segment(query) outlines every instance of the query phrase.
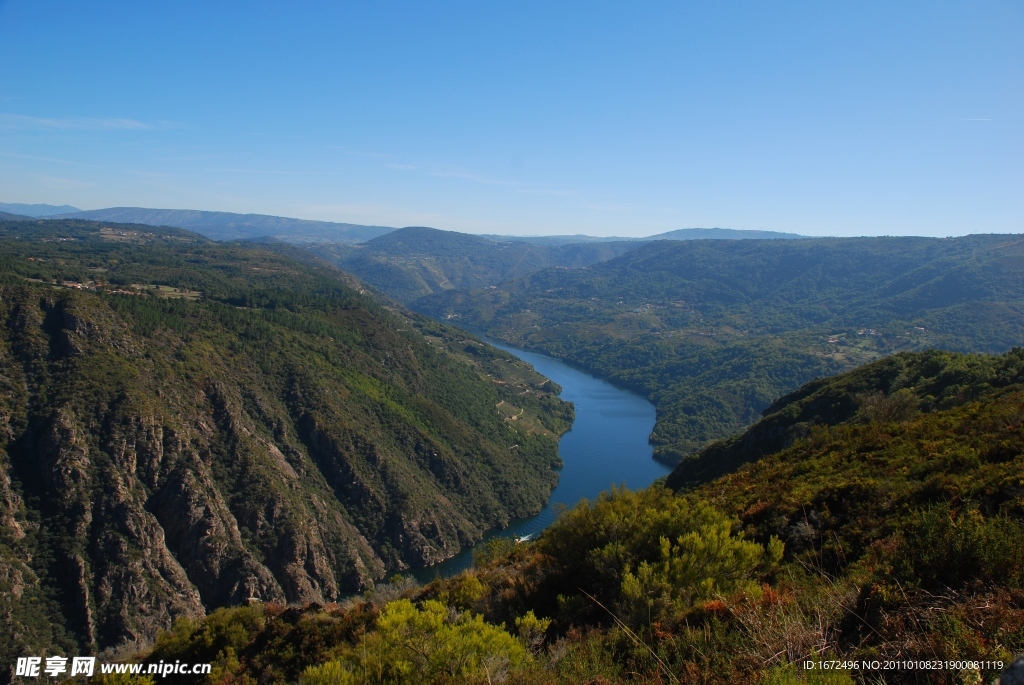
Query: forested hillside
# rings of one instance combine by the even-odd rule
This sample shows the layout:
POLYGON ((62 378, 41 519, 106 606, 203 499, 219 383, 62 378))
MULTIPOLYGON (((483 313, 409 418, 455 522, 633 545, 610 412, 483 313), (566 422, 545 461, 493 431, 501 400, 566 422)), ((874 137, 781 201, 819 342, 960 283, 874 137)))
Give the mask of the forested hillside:
POLYGON ((576 268, 606 260, 638 247, 640 242, 590 242, 566 244, 539 244, 517 240, 499 241, 467 234, 421 227, 412 227, 397 230, 359 245, 319 245, 316 253, 405 304, 412 305, 417 298, 454 289, 487 288, 508 279, 529 274, 548 267, 576 268))
POLYGON ((183 622, 138 659, 214 663, 212 682, 393 683, 649 684, 818 683, 990 683, 1024 645, 1024 351, 1017 349, 998 357, 937 352, 905 353, 805 387, 776 403, 762 424, 721 447, 726 450, 782 435, 784 443, 721 477, 680 493, 658 486, 639 492, 614 491, 568 511, 534 543, 516 545, 497 539, 478 554, 474 570, 421 588, 398 582, 343 604, 289 609, 268 605, 222 611, 203 622, 183 622), (807 661, 845 663, 835 670, 803 670, 807 661))
POLYGON ((950 408, 1024 382, 1023 357, 1019 349, 1010 354, 996 357, 961 354, 931 350, 921 353, 899 353, 838 376, 816 380, 773 402, 764 412, 764 416, 743 433, 717 442, 681 461, 667 479, 667 486, 674 489, 694 487, 736 470, 741 466, 788 447, 796 441, 811 434, 816 426, 835 426, 862 423, 866 420, 903 422, 920 413, 950 408))
POLYGON ((990 235, 950 239, 890 238, 651 242, 615 259, 580 269, 548 269, 489 288, 450 290, 418 300, 414 306, 432 316, 477 328, 511 344, 538 349, 649 396, 659 409, 653 437, 658 457, 673 463, 713 440, 733 435, 757 419, 774 399, 817 377, 827 376, 895 352, 933 347, 963 351, 1001 352, 1024 342, 1024 238, 990 235))
POLYGON ((388 571, 434 563, 479 540, 485 530, 540 510, 557 478, 557 438, 572 422, 572 410, 531 367, 450 327, 384 307, 347 286, 344 278, 329 264, 309 265, 251 247, 218 244, 183 230, 69 221, 0 222, 0 310, 5 324, 0 341, 0 639, 0 661, 7 667, 17 654, 81 653, 149 639, 180 617, 197 618, 216 607, 253 601, 326 602, 371 586, 388 571), (495 409, 500 402, 522 409, 514 420, 495 409))

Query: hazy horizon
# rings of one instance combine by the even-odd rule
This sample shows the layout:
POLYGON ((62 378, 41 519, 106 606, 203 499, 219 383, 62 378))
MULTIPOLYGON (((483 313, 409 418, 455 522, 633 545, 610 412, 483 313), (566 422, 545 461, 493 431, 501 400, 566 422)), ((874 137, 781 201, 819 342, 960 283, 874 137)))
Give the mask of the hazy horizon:
POLYGON ((646 236, 693 226, 822 235, 953 235, 1024 231, 1024 6, 1010 1, 920 7, 887 3, 681 6, 669 2, 638 6, 525 3, 318 7, 247 3, 148 5, 138 3, 0 0, 0 58, 15 66, 0 84, 0 180, 5 202, 69 204, 84 210, 123 206, 251 213, 376 226, 422 225, 476 234, 646 236))
MULTIPOLYGON (((653 233, 644 233, 632 235, 616 234, 599 235, 585 232, 565 233, 552 232, 530 233, 496 232, 454 229, 418 224, 412 224, 405 226, 386 226, 382 224, 359 224, 355 222, 303 217, 289 217, 278 214, 266 214, 250 212, 233 212, 225 210, 211 210, 192 207, 170 208, 148 208, 129 205, 121 205, 117 207, 143 209, 158 211, 183 211, 222 212, 243 216, 248 215, 269 216, 286 219, 297 219, 330 223, 375 226, 399 230, 405 228, 429 228, 485 237, 489 236, 510 237, 569 237, 642 239, 679 231, 701 230, 750 231, 798 235, 804 237, 885 237, 894 236, 943 237, 955 237, 986 234, 1024 234, 1024 229, 1003 231, 980 230, 940 235, 925 233, 853 233, 845 235, 831 234, 807 234, 790 231, 763 229, 740 229, 724 226, 686 226, 653 233)), ((61 206, 50 203, 16 203, 0 201, 0 211, 7 211, 3 205, 32 204, 47 206, 61 206)), ((76 207, 74 212, 69 213, 96 211, 116 207, 100 207, 90 208, 76 207)), ((39 215, 35 218, 46 219, 61 215, 39 215)))

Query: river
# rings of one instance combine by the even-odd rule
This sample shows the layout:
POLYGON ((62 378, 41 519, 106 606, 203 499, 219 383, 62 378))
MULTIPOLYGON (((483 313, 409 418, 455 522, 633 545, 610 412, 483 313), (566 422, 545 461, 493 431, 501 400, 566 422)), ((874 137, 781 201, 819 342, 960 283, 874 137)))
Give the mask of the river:
MULTIPOLYGON (((583 498, 592 499, 613 485, 624 484, 632 489, 644 488, 669 472, 670 468, 652 459, 653 449, 647 440, 655 422, 655 407, 644 398, 575 369, 551 357, 510 347, 494 340, 486 341, 531 364, 537 371, 562 386, 561 398, 574 404, 576 417, 571 430, 563 435, 559 443, 559 453, 564 463, 558 483, 546 505, 538 515, 512 521, 508 528, 488 532, 483 541, 496 536, 511 537, 534 536, 551 524, 562 507, 570 507, 583 498)), ((437 576, 449 576, 471 567, 473 550, 469 549, 443 563, 411 571, 418 580, 425 583, 437 576)))

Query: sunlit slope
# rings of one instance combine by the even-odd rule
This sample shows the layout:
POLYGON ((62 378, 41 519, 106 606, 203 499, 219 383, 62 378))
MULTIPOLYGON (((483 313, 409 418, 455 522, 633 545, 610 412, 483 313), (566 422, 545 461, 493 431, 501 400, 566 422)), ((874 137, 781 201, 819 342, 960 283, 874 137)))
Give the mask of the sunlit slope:
POLYGON ((17 636, 13 648, 105 648, 129 639, 149 639, 178 616, 197 616, 214 607, 251 601, 324 602, 370 585, 387 571, 436 562, 479 540, 485 530, 540 510, 557 478, 557 435, 568 427, 572 408, 555 398, 553 386, 520 361, 426 318, 390 311, 347 287, 332 266, 311 266, 257 249, 219 245, 185 231, 73 221, 0 223, 0 311, 6 323, 0 343, 0 573, 3 633, 17 636), (495 408, 502 402, 523 410, 514 422, 495 408))
POLYGON ((667 486, 674 489, 685 489, 699 486, 770 454, 779 452, 824 426, 852 426, 870 422, 904 422, 920 414, 954 408, 972 401, 991 400, 1013 389, 1020 390, 1024 380, 1024 348, 1016 348, 1007 354, 995 356, 938 351, 904 352, 873 362, 838 376, 817 379, 772 403, 756 423, 740 434, 714 443, 681 461, 667 479, 667 486))

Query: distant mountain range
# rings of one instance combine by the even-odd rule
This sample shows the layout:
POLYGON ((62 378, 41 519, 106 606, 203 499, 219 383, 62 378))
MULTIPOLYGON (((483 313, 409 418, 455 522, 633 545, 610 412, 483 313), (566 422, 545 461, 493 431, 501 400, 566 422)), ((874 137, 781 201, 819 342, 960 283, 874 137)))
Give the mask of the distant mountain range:
POLYGON ((58 217, 184 228, 218 241, 241 240, 272 237, 285 242, 301 244, 326 242, 349 243, 362 242, 395 230, 391 227, 370 226, 298 219, 258 214, 243 214, 194 210, 153 209, 131 207, 117 207, 104 209, 72 212, 58 217))
POLYGON ((646 238, 600 238, 584 235, 540 236, 517 236, 475 235, 423 227, 405 227, 357 245, 324 245, 317 248, 318 255, 414 309, 416 299, 449 291, 461 291, 497 285, 505 280, 522 277, 549 267, 577 269, 606 261, 658 240, 684 241, 701 239, 736 240, 747 238, 782 239, 804 238, 795 234, 710 228, 682 229, 646 238))
POLYGON ((643 241, 586 241, 586 235, 569 244, 556 241, 496 240, 481 236, 424 227, 406 227, 358 245, 321 245, 317 250, 318 255, 407 305, 421 297, 454 289, 464 290, 495 285, 507 279, 524 276, 549 267, 578 268, 605 261, 641 246, 643 241))
POLYGON ((498 242, 522 242, 549 245, 560 245, 580 243, 607 242, 620 242, 624 241, 641 242, 656 240, 735 239, 804 239, 810 237, 792 233, 755 230, 742 230, 722 228, 685 228, 645 237, 600 237, 581 234, 546 236, 512 236, 487 234, 482 237, 498 242))
POLYGON ((4 203, 0 202, 0 212, 21 216, 36 217, 46 217, 73 212, 80 212, 78 208, 68 205, 57 206, 44 204, 36 204, 4 203))
POLYGON ((652 236, 645 240, 684 240, 707 239, 725 239, 729 240, 744 239, 805 239, 810 237, 792 233, 757 230, 745 230, 721 228, 690 228, 680 229, 652 236))
MULTIPOLYGON (((0 212, 24 217, 68 218, 173 227, 187 229, 218 241, 274 239, 293 244, 328 243, 361 243, 395 231, 395 227, 352 224, 299 219, 268 215, 195 210, 157 209, 134 207, 117 207, 93 210, 83 210, 67 205, 0 203, 0 212)), ((525 236, 483 235, 479 237, 498 242, 517 242, 553 246, 583 243, 664 240, 719 239, 798 239, 808 237, 792 233, 718 228, 686 228, 646 237, 602 237, 585 235, 525 236)))

